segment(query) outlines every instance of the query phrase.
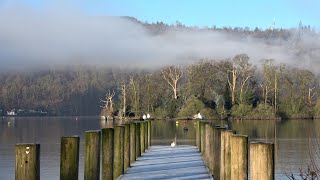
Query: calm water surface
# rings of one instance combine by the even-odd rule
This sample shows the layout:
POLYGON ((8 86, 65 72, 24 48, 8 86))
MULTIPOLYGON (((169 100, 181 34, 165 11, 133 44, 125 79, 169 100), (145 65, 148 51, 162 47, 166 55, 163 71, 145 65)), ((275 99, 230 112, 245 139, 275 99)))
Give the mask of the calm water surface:
MULTIPOLYGON (((84 159, 84 132, 88 130, 98 130, 108 126, 104 121, 100 121, 99 117, 60 117, 30 118, 17 117, 13 118, 6 118, 0 119, 0 180, 10 180, 14 179, 14 169, 15 165, 14 158, 14 145, 17 143, 41 143, 41 149, 40 159, 41 169, 41 179, 51 180, 52 179, 59 179, 59 167, 60 161, 59 157, 60 151, 60 136, 79 135, 80 139, 79 179, 83 179, 84 159)), ((287 179, 284 172, 293 172, 298 175, 299 168, 304 167, 310 162, 310 156, 309 149, 318 151, 318 144, 316 143, 319 139, 320 133, 320 120, 298 120, 280 121, 260 120, 256 121, 250 120, 246 120, 236 122, 214 121, 215 124, 226 125, 234 130, 239 134, 244 134, 249 136, 249 141, 275 142, 276 179, 287 179)), ((195 145, 195 134, 194 121, 186 121, 158 120, 153 122, 152 127, 152 145, 170 145, 174 138, 177 137, 177 144, 184 144, 195 145)))

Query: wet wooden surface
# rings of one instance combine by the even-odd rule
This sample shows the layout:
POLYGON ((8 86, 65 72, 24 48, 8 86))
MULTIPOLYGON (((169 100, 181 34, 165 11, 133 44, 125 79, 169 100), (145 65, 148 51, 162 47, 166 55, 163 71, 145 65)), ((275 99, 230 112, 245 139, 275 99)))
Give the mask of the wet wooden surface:
POLYGON ((124 175, 123 175, 118 178, 122 180, 131 179, 181 179, 185 180, 198 179, 212 179, 212 176, 209 175, 208 171, 205 166, 201 156, 196 146, 183 145, 181 146, 172 147, 170 146, 152 146, 140 157, 131 166, 124 175))

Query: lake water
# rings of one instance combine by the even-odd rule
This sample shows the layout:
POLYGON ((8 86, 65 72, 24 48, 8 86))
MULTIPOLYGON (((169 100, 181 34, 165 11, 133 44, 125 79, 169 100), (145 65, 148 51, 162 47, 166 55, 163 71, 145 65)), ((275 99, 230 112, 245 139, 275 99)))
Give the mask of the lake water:
MULTIPOLYGON (((0 119, 0 180, 10 180, 14 179, 15 155, 14 147, 16 143, 40 143, 41 149, 40 157, 41 175, 41 179, 51 180, 52 179, 59 179, 60 149, 60 140, 61 136, 80 135, 80 140, 79 179, 83 179, 84 157, 84 132, 88 130, 98 130, 108 126, 105 122, 100 120, 99 117, 46 117, 32 118, 17 117, 13 118, 6 118, 0 119)), ((255 121, 251 120, 243 120, 230 123, 225 121, 214 121, 215 124, 225 125, 226 124, 239 134, 249 135, 249 141, 275 142, 275 147, 276 179, 287 179, 284 173, 289 172, 299 173, 299 168, 305 168, 310 161, 310 156, 309 149, 319 152, 318 142, 320 134, 320 120, 295 120, 281 121, 259 120, 255 121)), ((174 138, 177 137, 177 144, 184 144, 195 145, 195 132, 194 121, 189 121, 157 120, 152 123, 152 145, 170 145, 174 138), (189 128, 186 132, 184 127, 189 128)), ((319 158, 315 159, 319 162, 319 158)))

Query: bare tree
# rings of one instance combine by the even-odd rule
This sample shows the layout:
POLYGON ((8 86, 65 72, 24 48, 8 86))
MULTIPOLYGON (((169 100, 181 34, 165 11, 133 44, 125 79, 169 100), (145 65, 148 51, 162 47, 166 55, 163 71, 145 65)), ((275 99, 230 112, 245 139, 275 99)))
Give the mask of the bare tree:
POLYGON ((164 68, 160 71, 162 71, 162 75, 163 77, 166 81, 171 87, 173 91, 174 97, 174 99, 176 99, 178 98, 177 91, 178 86, 178 82, 181 78, 183 73, 181 69, 177 66, 172 66, 164 68))
POLYGON ((111 116, 113 112, 113 98, 115 94, 115 93, 114 89, 111 93, 110 89, 107 94, 106 92, 106 100, 99 100, 104 103, 105 103, 105 105, 100 107, 104 108, 104 111, 106 114, 111 116))
POLYGON ((121 85, 121 93, 123 100, 123 117, 125 117, 126 111, 126 84, 124 81, 121 85))

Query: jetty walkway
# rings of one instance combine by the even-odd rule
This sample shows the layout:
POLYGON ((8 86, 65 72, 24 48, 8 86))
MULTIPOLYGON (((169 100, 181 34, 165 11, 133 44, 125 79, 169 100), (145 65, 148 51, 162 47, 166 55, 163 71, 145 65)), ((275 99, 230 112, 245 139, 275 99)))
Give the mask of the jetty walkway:
POLYGON ((173 147, 169 146, 152 146, 140 157, 135 162, 131 164, 131 167, 127 170, 125 174, 119 177, 120 180, 133 179, 175 179, 188 180, 195 179, 202 180, 212 179, 212 177, 209 173, 202 159, 202 157, 197 147, 188 145, 182 145, 173 147))

